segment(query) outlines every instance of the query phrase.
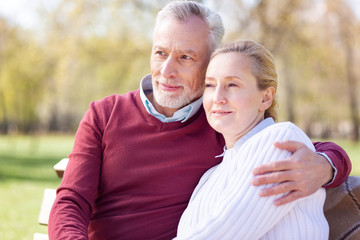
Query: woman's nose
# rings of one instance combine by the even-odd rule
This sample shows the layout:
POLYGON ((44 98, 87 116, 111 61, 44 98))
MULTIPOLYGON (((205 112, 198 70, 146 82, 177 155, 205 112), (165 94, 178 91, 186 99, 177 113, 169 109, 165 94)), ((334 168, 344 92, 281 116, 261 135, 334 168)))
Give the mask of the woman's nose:
POLYGON ((223 90, 221 86, 218 85, 215 90, 213 100, 213 102, 218 104, 225 103, 226 103, 227 100, 225 91, 223 90))

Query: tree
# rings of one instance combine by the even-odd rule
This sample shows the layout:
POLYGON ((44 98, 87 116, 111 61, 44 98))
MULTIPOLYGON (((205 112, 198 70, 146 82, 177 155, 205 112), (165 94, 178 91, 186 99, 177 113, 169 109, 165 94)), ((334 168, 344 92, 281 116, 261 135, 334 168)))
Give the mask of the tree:
POLYGON ((37 121, 36 106, 41 99, 43 87, 41 87, 47 75, 46 69, 43 65, 42 51, 32 39, 24 37, 24 32, 19 31, 17 28, 8 26, 5 20, 2 20, 0 25, 2 34, 0 40, 0 54, 1 58, 0 81, 0 99, 1 97, 0 111, 2 122, 2 132, 6 133, 12 129, 27 132, 35 130, 37 121))
POLYGON ((358 88, 355 70, 355 58, 354 54, 357 52, 356 41, 355 42, 356 37, 355 33, 360 29, 356 29, 356 25, 357 21, 355 16, 351 9, 341 0, 334 0, 330 1, 328 0, 327 3, 330 13, 333 13, 336 18, 337 22, 337 35, 341 42, 341 46, 343 51, 345 60, 344 59, 345 76, 348 85, 347 92, 350 113, 350 117, 352 125, 352 132, 351 136, 352 140, 356 141, 360 140, 360 126, 359 108, 357 96, 358 88))

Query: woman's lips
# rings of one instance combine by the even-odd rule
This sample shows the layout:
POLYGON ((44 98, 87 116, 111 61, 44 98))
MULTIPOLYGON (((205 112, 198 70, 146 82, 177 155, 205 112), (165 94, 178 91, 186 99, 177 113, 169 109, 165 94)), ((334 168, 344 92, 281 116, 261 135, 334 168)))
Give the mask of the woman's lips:
POLYGON ((223 116, 227 115, 231 113, 231 111, 219 110, 213 110, 212 113, 217 116, 223 116))

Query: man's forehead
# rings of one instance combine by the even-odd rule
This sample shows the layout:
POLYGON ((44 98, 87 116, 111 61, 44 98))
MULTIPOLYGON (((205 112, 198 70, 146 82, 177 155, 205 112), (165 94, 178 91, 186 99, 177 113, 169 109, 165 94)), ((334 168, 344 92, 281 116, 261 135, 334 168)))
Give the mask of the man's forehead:
POLYGON ((207 24, 203 20, 198 17, 191 17, 186 21, 180 21, 172 17, 168 17, 161 20, 158 24, 154 30, 153 41, 153 48, 161 47, 168 50, 184 52, 193 52, 200 53, 198 52, 208 51, 208 39, 209 33, 207 24))

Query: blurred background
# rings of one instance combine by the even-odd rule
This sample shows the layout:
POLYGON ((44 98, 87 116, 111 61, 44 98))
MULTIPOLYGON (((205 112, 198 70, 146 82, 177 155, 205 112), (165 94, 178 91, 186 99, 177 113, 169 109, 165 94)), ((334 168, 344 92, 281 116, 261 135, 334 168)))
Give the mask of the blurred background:
MULTIPOLYGON (((38 225, 37 220, 44 188, 55 188, 61 183, 52 168, 54 164, 71 152, 75 131, 90 102, 112 94, 121 94, 138 88, 141 78, 150 72, 149 62, 152 42, 152 33, 156 12, 170 1, 155 0, 0 0, 0 207, 0 232, 4 239, 31 239, 34 232, 47 232, 46 227, 38 225)), ((352 175, 360 175, 360 147, 359 140, 360 128, 360 69, 357 65, 360 61, 360 3, 356 0, 229 0, 223 1, 205 0, 201 2, 222 15, 226 31, 223 43, 243 38, 257 40, 272 52, 276 60, 279 76, 279 121, 292 121, 301 127, 313 140, 332 141, 343 147, 349 155, 353 164, 352 175)))

